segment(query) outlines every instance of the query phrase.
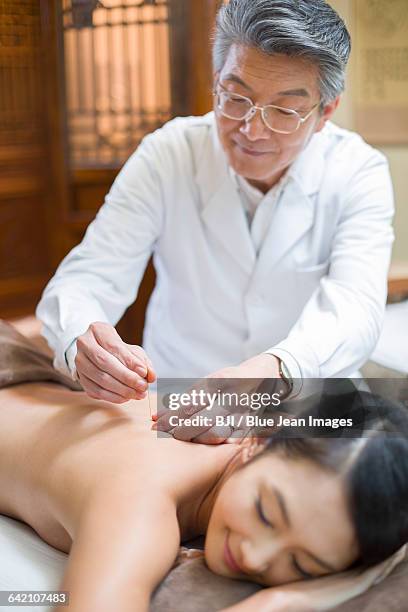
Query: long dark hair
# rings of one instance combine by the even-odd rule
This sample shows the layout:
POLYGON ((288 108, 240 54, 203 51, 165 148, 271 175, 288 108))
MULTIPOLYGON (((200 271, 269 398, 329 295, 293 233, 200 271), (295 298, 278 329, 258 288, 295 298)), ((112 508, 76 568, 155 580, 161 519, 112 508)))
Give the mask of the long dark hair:
POLYGON ((290 428, 283 428, 269 438, 265 448, 255 459, 269 452, 278 452, 289 458, 307 458, 325 469, 343 475, 349 508, 358 541, 359 553, 358 565, 368 567, 384 560, 398 550, 408 539, 408 410, 401 404, 395 404, 371 393, 354 391, 355 392, 324 395, 312 411, 307 412, 320 418, 348 417, 353 419, 353 428, 344 427, 340 431, 309 428, 306 434, 301 437, 290 428))

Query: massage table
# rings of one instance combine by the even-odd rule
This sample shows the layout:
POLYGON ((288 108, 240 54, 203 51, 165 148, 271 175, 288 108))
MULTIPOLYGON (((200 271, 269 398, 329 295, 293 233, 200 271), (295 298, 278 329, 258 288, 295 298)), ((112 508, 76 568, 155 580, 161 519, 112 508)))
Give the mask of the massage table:
MULTIPOLYGON (((25 590, 45 591, 52 590, 57 590, 67 559, 67 555, 46 544, 30 527, 16 520, 0 515, 0 591, 25 590)), ((14 606, 8 610, 44 612, 52 607, 29 606, 31 607, 14 606)), ((0 611, 7 608, 0 606, 0 611)))

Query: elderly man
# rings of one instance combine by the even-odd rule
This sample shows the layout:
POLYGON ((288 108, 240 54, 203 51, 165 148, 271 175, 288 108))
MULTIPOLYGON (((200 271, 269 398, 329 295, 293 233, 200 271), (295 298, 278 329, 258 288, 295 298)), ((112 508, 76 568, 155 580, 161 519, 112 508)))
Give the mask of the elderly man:
POLYGON ((198 377, 208 375, 281 379, 286 395, 298 393, 304 377, 348 377, 364 363, 376 344, 381 327, 386 295, 386 280, 392 242, 393 195, 386 159, 358 136, 329 123, 344 86, 344 74, 350 50, 350 38, 344 23, 325 0, 230 0, 218 13, 214 50, 214 111, 202 117, 176 118, 145 139, 120 172, 82 243, 66 257, 45 291, 36 313, 44 324, 44 334, 55 353, 55 367, 77 377, 89 396, 119 403, 145 395, 148 383, 159 377, 198 377), (148 307, 143 348, 124 343, 113 327, 134 299, 147 262, 152 252, 158 280, 148 307))

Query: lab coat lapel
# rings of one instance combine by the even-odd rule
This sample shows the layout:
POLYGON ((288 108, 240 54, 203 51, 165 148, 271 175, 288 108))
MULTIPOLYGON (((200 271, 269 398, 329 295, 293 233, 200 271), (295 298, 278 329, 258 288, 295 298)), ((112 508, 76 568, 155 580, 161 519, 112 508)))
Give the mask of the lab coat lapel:
POLYGON ((256 258, 255 250, 252 243, 244 210, 238 193, 230 177, 227 177, 221 186, 208 202, 202 213, 202 218, 208 229, 223 245, 225 249, 248 274, 252 273, 256 258))
POLYGON ((277 204, 271 219, 270 227, 259 255, 259 264, 264 263, 270 267, 278 263, 287 252, 292 249, 305 233, 312 227, 315 215, 316 195, 320 188, 323 176, 324 166, 323 148, 324 144, 322 135, 318 133, 312 139, 308 145, 295 161, 289 171, 288 182, 277 204))
POLYGON ((271 220, 271 225, 265 239, 259 255, 260 262, 265 261, 269 267, 274 266, 299 240, 310 228, 313 222, 313 204, 311 199, 305 196, 295 181, 290 181, 276 206, 276 209, 271 220))
POLYGON ((225 155, 215 133, 216 129, 213 125, 213 133, 208 137, 203 163, 197 163, 196 180, 200 194, 201 206, 201 217, 211 235, 221 243, 225 250, 248 275, 252 274, 256 260, 256 254, 252 242, 243 206, 233 179, 229 171, 225 155))

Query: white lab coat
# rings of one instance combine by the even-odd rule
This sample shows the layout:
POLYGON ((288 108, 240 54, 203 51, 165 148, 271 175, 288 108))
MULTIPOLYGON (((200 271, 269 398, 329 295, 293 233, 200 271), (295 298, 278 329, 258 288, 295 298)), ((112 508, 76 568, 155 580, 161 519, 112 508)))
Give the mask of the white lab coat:
POLYGON ((92 321, 116 323, 135 298, 149 256, 153 253, 158 280, 148 307, 143 344, 160 377, 198 377, 268 350, 283 358, 294 376, 313 377, 348 376, 364 363, 375 346, 380 333, 386 297, 386 282, 392 243, 393 194, 386 158, 355 134, 328 123, 322 132, 315 134, 289 170, 290 177, 274 211, 258 257, 252 243, 242 203, 217 136, 213 112, 203 117, 176 118, 146 138, 123 167, 81 244, 66 257, 45 290, 36 313, 44 324, 44 334, 55 353, 55 367, 74 374, 75 338, 84 333, 92 321))

